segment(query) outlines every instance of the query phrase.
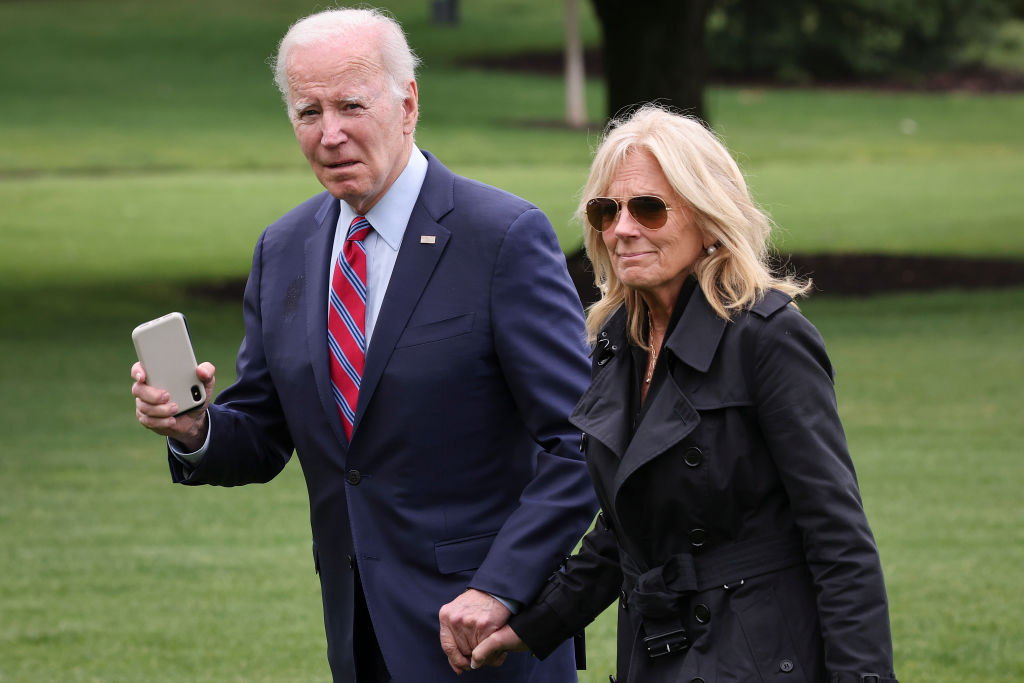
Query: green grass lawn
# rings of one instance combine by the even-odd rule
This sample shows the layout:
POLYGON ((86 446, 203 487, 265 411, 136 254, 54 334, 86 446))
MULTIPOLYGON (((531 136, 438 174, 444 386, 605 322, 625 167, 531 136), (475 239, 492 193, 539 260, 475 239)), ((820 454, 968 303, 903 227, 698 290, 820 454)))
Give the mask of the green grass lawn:
MULTIPOLYGON (((319 188, 299 152, 263 62, 289 21, 316 8, 289 0, 142 2, 138 0, 41 0, 0 5, 0 298, 0 644, 0 681, 328 681, 318 582, 312 571, 305 489, 296 463, 268 486, 198 490, 171 486, 159 441, 135 422, 128 370, 134 358, 129 333, 137 323, 175 309, 187 313, 200 357, 218 364, 220 388, 229 383, 242 328, 240 302, 212 302, 186 293, 185 283, 237 281, 247 272, 252 247, 262 227, 319 188)), ((803 309, 822 331, 837 367, 840 405, 889 584, 898 672, 904 681, 1009 681, 1024 678, 1022 609, 1015 583, 1024 554, 1021 484, 1024 289, 1005 291, 808 300, 803 309)), ((712 120, 747 172, 756 195, 779 224, 777 244, 784 250, 1023 257, 1024 97, 900 94, 729 88, 709 92, 712 120)), ((427 0, 389 2, 422 57, 420 142, 458 171, 517 192, 546 209, 568 250, 578 245, 580 227, 569 221, 600 127, 574 132, 551 124, 562 116, 562 89, 558 78, 467 71, 453 65, 459 55, 557 47, 561 38, 561 3, 532 0, 462 2, 463 25, 449 29, 429 25, 427 0)), ((613 624, 606 614, 589 631, 591 670, 581 680, 604 683, 613 667, 613 624)), ((593 80, 587 87, 591 118, 601 118, 602 86, 593 80)), ((594 20, 587 15, 583 32, 594 40, 594 20)))

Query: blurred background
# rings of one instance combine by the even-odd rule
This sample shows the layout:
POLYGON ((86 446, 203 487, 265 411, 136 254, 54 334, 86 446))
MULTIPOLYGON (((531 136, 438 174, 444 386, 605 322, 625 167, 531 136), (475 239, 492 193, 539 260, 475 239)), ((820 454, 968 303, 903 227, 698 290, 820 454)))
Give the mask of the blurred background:
MULTIPOLYGON (((379 3, 399 18, 421 58, 419 143, 455 171, 515 192, 545 209, 572 264, 578 265, 582 226, 571 218, 607 116, 640 99, 657 98, 705 117, 740 161, 756 197, 777 223, 774 245, 780 264, 814 275, 819 290, 801 308, 822 332, 836 367, 840 408, 885 568, 893 623, 897 673, 903 681, 1024 680, 1024 607, 1017 581, 1024 558, 1024 408, 1024 5, 1018 0, 801 0, 766 4, 750 0, 487 0, 395 0, 379 3)), ((242 331, 240 296, 255 241, 265 225, 320 189, 298 148, 266 63, 289 24, 325 5, 307 0, 0 0, 0 591, 0 681, 328 681, 318 579, 313 573, 306 494, 297 462, 265 486, 191 490, 170 486, 161 442, 137 425, 130 391, 131 329, 139 323, 177 309, 189 319, 198 358, 217 364, 219 389, 228 385, 242 331)), ((614 668, 613 621, 607 613, 588 630, 589 682, 605 681, 614 668)))

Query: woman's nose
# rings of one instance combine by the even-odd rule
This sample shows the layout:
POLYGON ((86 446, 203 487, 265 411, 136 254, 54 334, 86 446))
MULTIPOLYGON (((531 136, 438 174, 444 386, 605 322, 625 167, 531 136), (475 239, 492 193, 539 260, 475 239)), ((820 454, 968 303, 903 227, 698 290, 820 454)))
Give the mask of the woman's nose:
POLYGON ((611 228, 618 237, 634 237, 641 234, 639 224, 628 211, 624 202, 614 219, 611 228))

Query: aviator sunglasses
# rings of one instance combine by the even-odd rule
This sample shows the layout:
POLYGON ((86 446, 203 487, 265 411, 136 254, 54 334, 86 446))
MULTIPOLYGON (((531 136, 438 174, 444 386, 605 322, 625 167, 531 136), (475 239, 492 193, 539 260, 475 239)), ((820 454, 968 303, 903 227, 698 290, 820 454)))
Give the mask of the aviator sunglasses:
POLYGON ((667 212, 671 209, 661 197, 650 195, 643 195, 626 198, 598 197, 587 202, 585 211, 588 221, 593 228, 600 232, 613 226, 624 202, 629 213, 639 224, 648 229, 655 230, 664 226, 667 220, 667 212))

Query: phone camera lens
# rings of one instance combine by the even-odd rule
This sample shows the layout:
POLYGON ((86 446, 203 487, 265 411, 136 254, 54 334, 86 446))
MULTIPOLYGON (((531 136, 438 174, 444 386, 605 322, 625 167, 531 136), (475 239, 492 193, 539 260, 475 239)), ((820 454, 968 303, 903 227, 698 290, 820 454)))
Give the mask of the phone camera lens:
POLYGON ((198 401, 201 397, 200 389, 198 385, 193 385, 191 388, 191 394, 194 400, 198 401))

